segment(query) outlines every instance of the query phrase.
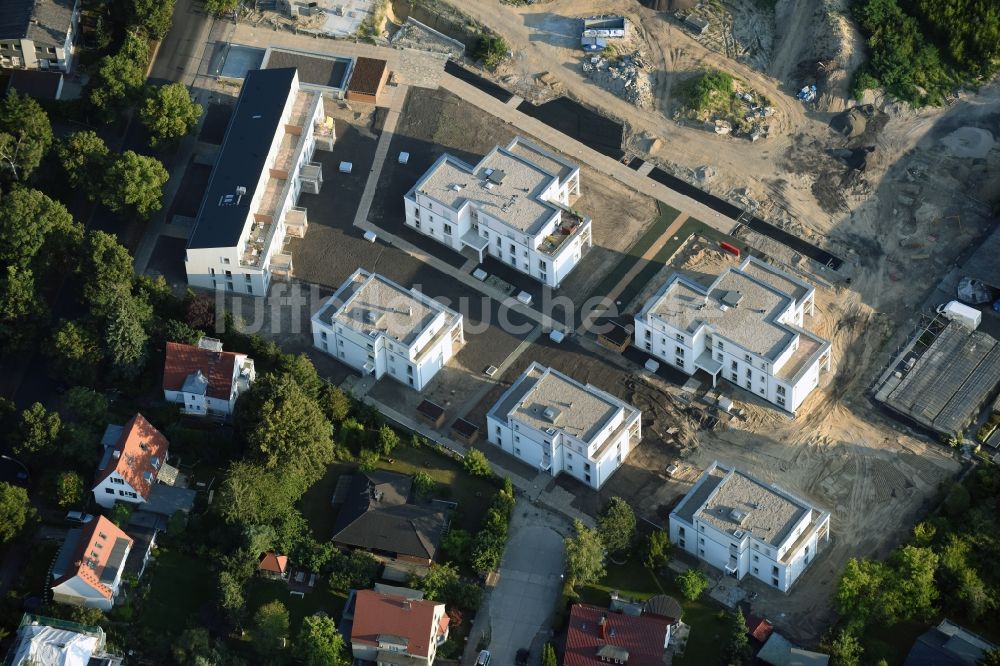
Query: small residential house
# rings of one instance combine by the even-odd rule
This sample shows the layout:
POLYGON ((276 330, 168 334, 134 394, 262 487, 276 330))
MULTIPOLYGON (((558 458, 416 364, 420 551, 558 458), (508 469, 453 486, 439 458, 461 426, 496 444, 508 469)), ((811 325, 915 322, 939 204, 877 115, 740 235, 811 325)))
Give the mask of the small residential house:
POLYGON ((0 0, 0 68, 69 72, 73 62, 74 43, 78 32, 79 0, 0 0))
POLYGON ((383 593, 372 590, 358 590, 355 596, 355 605, 350 637, 352 652, 355 659, 375 663, 379 666, 433 666, 437 648, 448 639, 449 622, 444 603, 412 598, 412 596, 383 593))
POLYGON ((126 560, 133 545, 133 540, 103 515, 98 517, 78 529, 70 529, 52 568, 52 581, 51 588, 54 602, 99 609, 106 611, 112 608, 119 591, 119 587, 126 560))
POLYGON ((267 551, 260 555, 258 561, 258 572, 263 576, 278 579, 287 579, 289 568, 288 556, 278 554, 273 551, 267 551))
POLYGON ((407 289, 383 276, 358 268, 310 319, 314 346, 365 375, 372 375, 377 379, 386 376, 417 391, 423 390, 436 374, 458 351, 464 343, 463 316, 415 289, 407 289))
POLYGON ((102 627, 86 625, 64 620, 25 614, 22 619, 12 646, 3 665, 8 666, 122 666, 123 658, 106 652, 106 635, 102 627))
POLYGON ((563 662, 563 666, 605 666, 609 664, 626 664, 630 666, 662 666, 665 662, 671 638, 671 628, 680 620, 645 612, 639 615, 622 613, 583 604, 574 604, 571 609, 563 662))
POLYGON ((817 508, 777 486, 764 483, 735 469, 713 461, 669 516, 670 541, 681 549, 741 580, 747 574, 786 593, 814 559, 821 547, 829 541, 830 513, 817 508))
POLYGON ((161 474, 176 477, 177 470, 167 464, 169 441, 140 414, 136 414, 125 426, 109 426, 104 438, 105 450, 97 472, 93 491, 96 503, 105 508, 113 507, 116 500, 140 505, 150 500, 152 490, 161 474))
POLYGON ((831 343, 804 328, 805 318, 813 316, 815 308, 815 288, 801 279, 754 257, 748 257, 737 267, 729 266, 707 286, 679 273, 673 273, 635 316, 634 345, 691 376, 700 370, 711 376, 713 387, 721 378, 762 398, 793 414, 818 383, 821 374, 831 370, 831 343))
POLYGON ((902 666, 974 666, 980 662, 986 653, 998 647, 997 645, 944 618, 936 627, 920 635, 904 661, 902 666))
POLYGON ((500 398, 487 415, 487 434, 490 442, 527 463, 554 476, 565 473, 598 490, 641 440, 641 411, 633 406, 590 384, 584 385, 557 371, 534 361, 500 398))
POLYGON ((473 166, 447 153, 443 154, 404 196, 405 224, 458 252, 468 247, 477 253, 481 262, 488 255, 549 287, 558 288, 592 245, 591 219, 576 212, 570 206, 580 194, 579 166, 516 136, 507 147, 497 146, 473 166))
POLYGON ((167 342, 163 380, 164 400, 180 404, 182 413, 197 416, 212 416, 218 418, 227 418, 231 416, 239 395, 249 389, 256 377, 254 363, 246 354, 223 351, 221 341, 204 337, 195 346, 173 342, 167 342))
POLYGON ((345 491, 334 528, 333 543, 343 549, 363 549, 384 560, 404 562, 424 566, 430 565, 435 558, 446 526, 446 515, 443 509, 434 505, 421 505, 410 503, 412 480, 410 476, 385 471, 357 472, 349 481, 345 491))

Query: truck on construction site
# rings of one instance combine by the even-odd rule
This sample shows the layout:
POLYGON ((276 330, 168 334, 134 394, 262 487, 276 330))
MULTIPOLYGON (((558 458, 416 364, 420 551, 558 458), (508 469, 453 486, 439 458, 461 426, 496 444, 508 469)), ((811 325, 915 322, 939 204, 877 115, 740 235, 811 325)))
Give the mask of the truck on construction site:
POLYGON ((952 321, 957 322, 972 330, 976 330, 981 322, 981 312, 974 308, 954 300, 937 307, 937 313, 952 321))

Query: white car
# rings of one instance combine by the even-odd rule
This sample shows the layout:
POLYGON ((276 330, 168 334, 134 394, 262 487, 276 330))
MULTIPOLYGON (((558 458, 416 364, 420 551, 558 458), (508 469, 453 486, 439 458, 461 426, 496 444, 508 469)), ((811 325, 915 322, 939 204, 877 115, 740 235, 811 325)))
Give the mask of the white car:
POLYGON ((80 511, 69 511, 66 515, 65 519, 70 522, 73 522, 81 524, 85 524, 91 522, 94 518, 94 516, 80 511))
POLYGON ((481 650, 478 655, 475 666, 489 666, 491 658, 491 653, 487 650, 481 650))

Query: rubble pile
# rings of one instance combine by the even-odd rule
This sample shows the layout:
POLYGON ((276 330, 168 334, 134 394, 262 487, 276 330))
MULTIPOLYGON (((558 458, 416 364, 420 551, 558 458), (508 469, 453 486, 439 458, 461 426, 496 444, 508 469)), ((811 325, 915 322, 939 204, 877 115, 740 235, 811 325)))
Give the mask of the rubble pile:
POLYGON ((650 77, 640 51, 636 51, 630 54, 613 57, 608 57, 598 54, 587 56, 583 63, 583 72, 598 85, 636 106, 642 108, 651 106, 653 101, 650 77))

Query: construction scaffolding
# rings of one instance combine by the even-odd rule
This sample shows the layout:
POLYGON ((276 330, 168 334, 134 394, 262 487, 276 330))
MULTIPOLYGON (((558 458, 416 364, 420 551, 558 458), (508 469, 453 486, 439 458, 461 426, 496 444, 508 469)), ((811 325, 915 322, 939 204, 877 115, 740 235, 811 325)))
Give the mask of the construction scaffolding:
POLYGON ((875 390, 875 399, 921 426, 951 438, 961 432, 973 422, 982 407, 993 397, 1000 382, 1000 343, 985 333, 971 330, 954 321, 943 326, 941 319, 935 318, 920 328, 910 342, 896 358, 893 366, 883 374, 875 390))

